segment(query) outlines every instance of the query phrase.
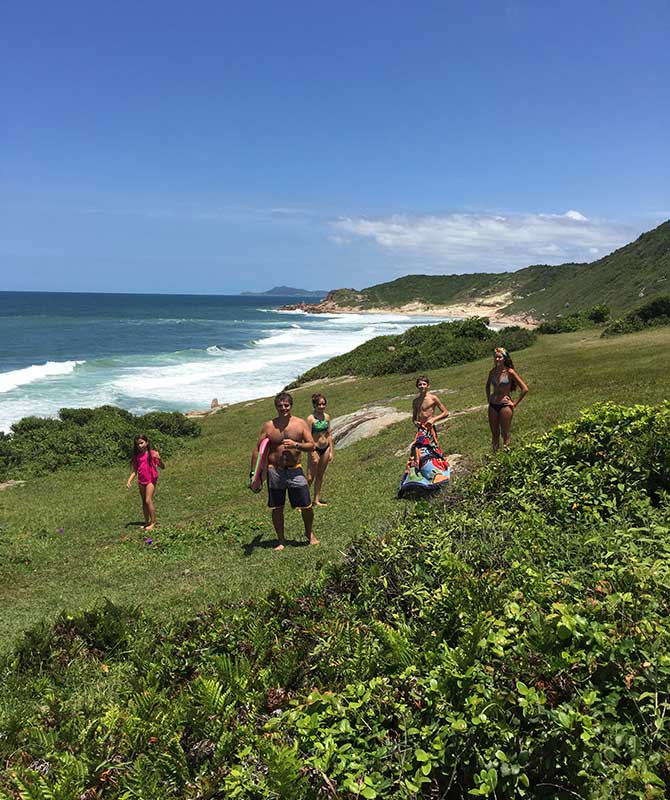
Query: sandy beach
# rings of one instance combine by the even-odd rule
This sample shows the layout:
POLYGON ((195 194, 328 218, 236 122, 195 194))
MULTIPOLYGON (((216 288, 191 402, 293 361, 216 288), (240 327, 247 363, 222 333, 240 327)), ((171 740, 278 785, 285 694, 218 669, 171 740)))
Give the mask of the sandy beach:
POLYGON ((505 314, 504 309, 514 300, 510 294, 492 296, 476 302, 442 306, 423 303, 416 301, 399 306, 372 307, 363 309, 356 306, 341 306, 327 299, 317 304, 302 303, 283 307, 282 310, 301 310, 309 314, 402 314, 412 316, 423 316, 448 317, 456 319, 469 319, 479 317, 489 317, 490 324, 498 326, 518 326, 530 329, 536 328, 540 322, 528 315, 505 314))

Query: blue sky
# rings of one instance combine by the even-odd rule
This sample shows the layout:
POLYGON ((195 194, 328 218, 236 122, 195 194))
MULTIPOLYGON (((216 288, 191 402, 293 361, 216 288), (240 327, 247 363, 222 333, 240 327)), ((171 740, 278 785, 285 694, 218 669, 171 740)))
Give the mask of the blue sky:
POLYGON ((529 264, 593 260, 670 217, 670 89, 670 4, 665 0, 642 2, 338 2, 153 2, 23 2, 5 6, 0 43, 0 84, 5 122, 0 128, 0 289, 228 293, 286 284, 308 288, 361 287, 414 272, 439 274, 520 268, 529 264))

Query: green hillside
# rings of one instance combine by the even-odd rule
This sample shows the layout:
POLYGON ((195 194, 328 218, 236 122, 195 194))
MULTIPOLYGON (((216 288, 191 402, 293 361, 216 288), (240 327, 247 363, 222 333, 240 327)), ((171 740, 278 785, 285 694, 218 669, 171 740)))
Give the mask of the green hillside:
MULTIPOLYGON (((261 425, 273 412, 271 399, 233 405, 202 421, 200 437, 184 437, 178 451, 167 459, 157 494, 157 529, 152 546, 147 546, 138 525, 142 518, 137 490, 127 491, 128 464, 62 469, 43 477, 28 476, 28 484, 0 492, 0 602, 6 611, 0 618, 0 650, 6 649, 20 630, 45 618, 52 619, 61 608, 73 613, 104 596, 117 603, 139 604, 151 614, 189 616, 219 599, 238 600, 288 586, 310 575, 319 562, 337 560, 354 533, 386 526, 399 507, 395 497, 412 431, 411 423, 397 423, 376 436, 339 451, 326 475, 324 491, 330 507, 317 510, 315 529, 322 543, 318 548, 290 547, 290 558, 277 559, 271 548, 273 535, 265 497, 252 494, 246 487, 249 454, 261 425)), ((614 338, 601 339, 599 330, 538 337, 535 344, 515 354, 515 365, 531 390, 514 421, 514 442, 521 444, 558 423, 575 417, 581 408, 605 398, 620 403, 658 403, 670 396, 670 379, 665 356, 670 346, 670 328, 659 327, 614 338)), ((469 463, 477 463, 490 452, 490 434, 484 407, 484 385, 491 362, 490 354, 485 359, 430 370, 432 385, 452 412, 477 409, 451 418, 440 438, 447 453, 464 453, 469 463)), ((305 417, 311 410, 311 394, 317 388, 327 394, 330 413, 337 418, 369 405, 384 405, 408 412, 415 392, 413 373, 320 382, 294 391, 296 414, 305 417)), ((302 535, 299 515, 287 514, 287 537, 299 541, 302 535)))
POLYGON ((440 276, 424 275, 410 275, 364 289, 360 292, 348 289, 339 289, 329 293, 329 299, 341 305, 356 305, 363 309, 389 305, 399 305, 414 301, 427 302, 437 305, 445 305, 468 301, 486 295, 509 291, 510 273, 478 273, 476 274, 440 276))
POLYGON ((666 221, 655 229, 640 236, 637 240, 590 264, 542 268, 546 270, 560 270, 552 283, 546 285, 547 291, 542 291, 542 277, 538 276, 538 282, 528 282, 524 287, 524 297, 514 301, 507 310, 512 313, 526 311, 538 316, 544 315, 549 316, 561 313, 568 303, 572 311, 600 303, 609 306, 613 314, 622 314, 640 305, 641 298, 648 300, 667 293, 670 276, 670 221, 666 221))
MULTIPOLYGON (((157 528, 150 540, 136 528, 138 496, 125 490, 125 466, 64 468, 1 493, 0 654, 0 797, 15 800, 193 800, 458 799, 467 797, 598 800, 667 797, 670 784, 667 719, 670 684, 670 522, 668 465, 670 458, 670 378, 665 364, 670 328, 657 327, 609 340, 594 330, 542 337, 519 354, 517 367, 531 389, 514 419, 515 447, 492 460, 482 391, 489 359, 433 371, 433 384, 455 414, 440 430, 445 450, 466 454, 471 474, 461 473, 441 502, 408 504, 393 500, 412 427, 404 421, 338 452, 326 476, 330 506, 316 511, 320 546, 301 547, 299 515, 287 514, 289 548, 274 554, 266 503, 245 488, 247 463, 240 455, 272 408, 270 400, 234 405, 203 421, 201 437, 187 437, 161 477, 157 528)), ((367 402, 408 409, 414 383, 409 375, 386 375, 325 384, 333 415, 345 414, 367 402)), ((296 389, 296 412, 306 414, 313 387, 296 389)))
POLYGON ((349 289, 339 289, 330 293, 329 299, 341 306, 356 306, 362 309, 389 306, 396 306, 417 301, 437 305, 450 305, 488 299, 509 293, 514 299, 504 310, 509 313, 529 313, 537 318, 556 316, 568 308, 576 310, 602 303, 608 305, 614 314, 623 314, 639 304, 641 298, 650 299, 667 292, 670 275, 670 221, 666 221, 653 230, 642 235, 635 241, 592 263, 578 264, 571 263, 557 266, 535 265, 513 272, 439 276, 411 275, 356 291, 349 289))
POLYGON ((512 353, 533 345, 536 337, 533 331, 518 327, 511 327, 493 332, 487 326, 482 318, 412 327, 400 335, 388 335, 376 337, 346 353, 327 360, 309 370, 297 379, 291 386, 296 386, 319 379, 340 377, 347 375, 371 376, 398 373, 424 372, 471 361, 489 356, 494 346, 504 346, 512 353))

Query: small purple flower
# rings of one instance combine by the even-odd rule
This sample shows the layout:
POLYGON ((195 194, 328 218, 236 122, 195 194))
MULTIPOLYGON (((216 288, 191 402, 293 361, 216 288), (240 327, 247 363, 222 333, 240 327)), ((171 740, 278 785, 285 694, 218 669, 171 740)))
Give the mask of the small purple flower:
POLYGON ((57 530, 58 533, 64 533, 64 527, 59 527, 57 530))
POLYGON ((150 537, 148 537, 144 539, 144 543, 148 545, 154 544, 153 543, 153 539, 150 537))

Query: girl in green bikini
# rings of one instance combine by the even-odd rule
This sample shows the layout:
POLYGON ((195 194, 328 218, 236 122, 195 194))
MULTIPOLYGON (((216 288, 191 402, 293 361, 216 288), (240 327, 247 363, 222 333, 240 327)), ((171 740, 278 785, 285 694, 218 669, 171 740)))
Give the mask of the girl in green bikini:
POLYGON ((312 436, 316 444, 316 449, 309 454, 308 481, 310 485, 314 482, 314 506, 324 506, 328 505, 321 499, 321 491, 324 473, 328 465, 333 459, 333 444, 330 426, 330 417, 325 411, 327 403, 325 396, 319 392, 311 396, 314 412, 308 416, 307 422, 311 427, 312 436))

